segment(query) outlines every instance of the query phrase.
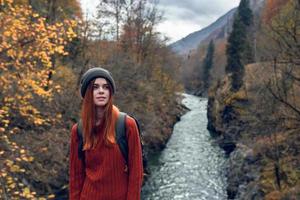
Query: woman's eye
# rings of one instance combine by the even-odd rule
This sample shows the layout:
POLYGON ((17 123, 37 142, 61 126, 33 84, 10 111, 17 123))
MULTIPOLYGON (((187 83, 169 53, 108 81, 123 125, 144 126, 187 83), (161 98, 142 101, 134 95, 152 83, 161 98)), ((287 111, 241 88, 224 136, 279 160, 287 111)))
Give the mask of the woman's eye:
POLYGON ((97 85, 93 85, 93 89, 96 89, 100 87, 97 85))

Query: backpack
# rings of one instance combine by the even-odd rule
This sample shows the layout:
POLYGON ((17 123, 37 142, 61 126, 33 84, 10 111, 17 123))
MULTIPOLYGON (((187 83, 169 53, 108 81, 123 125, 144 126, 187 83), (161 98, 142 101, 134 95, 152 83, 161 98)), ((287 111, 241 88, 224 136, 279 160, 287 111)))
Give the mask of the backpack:
MULTIPOLYGON (((117 120, 115 129, 116 131, 116 139, 123 156, 126 162, 126 165, 128 165, 128 144, 126 136, 126 125, 125 121, 127 114, 123 112, 120 112, 117 120)), ((85 161, 85 155, 83 149, 83 141, 82 124, 81 120, 80 120, 77 127, 77 136, 79 140, 78 151, 78 156, 80 160, 85 161)), ((147 163, 147 161, 143 146, 143 141, 138 120, 131 116, 135 121, 137 125, 142 149, 142 157, 144 172, 146 171, 147 163)), ((145 172, 144 175, 146 175, 145 172)))

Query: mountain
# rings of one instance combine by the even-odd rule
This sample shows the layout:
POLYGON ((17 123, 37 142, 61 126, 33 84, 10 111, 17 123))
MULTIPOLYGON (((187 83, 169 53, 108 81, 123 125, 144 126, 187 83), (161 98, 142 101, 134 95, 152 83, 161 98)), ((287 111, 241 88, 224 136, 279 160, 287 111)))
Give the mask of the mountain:
POLYGON ((170 46, 173 51, 179 54, 188 54, 191 50, 196 49, 201 42, 207 38, 210 34, 218 32, 222 32, 227 33, 226 27, 228 27, 229 22, 232 21, 234 14, 237 9, 238 8, 234 8, 221 17, 213 23, 207 27, 201 30, 192 33, 180 40, 171 44, 170 46))
MULTIPOLYGON (((189 54, 190 51, 197 49, 198 46, 203 42, 207 41, 211 39, 216 39, 227 38, 228 34, 231 30, 234 15, 237 9, 238 8, 233 8, 228 12, 224 15, 222 16, 213 23, 205 28, 198 31, 194 32, 179 40, 173 43, 169 46, 173 51, 179 54, 184 55, 189 54)), ((263 4, 265 0, 251 0, 250 5, 252 9, 255 13, 259 12, 260 8, 262 8, 263 4)))

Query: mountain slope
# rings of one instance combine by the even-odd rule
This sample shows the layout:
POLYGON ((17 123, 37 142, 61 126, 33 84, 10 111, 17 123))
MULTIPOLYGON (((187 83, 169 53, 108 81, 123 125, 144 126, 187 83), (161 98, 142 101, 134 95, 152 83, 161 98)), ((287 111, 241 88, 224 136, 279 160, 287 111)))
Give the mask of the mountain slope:
POLYGON ((190 50, 196 49, 200 43, 208 37, 209 37, 211 33, 217 32, 218 33, 222 33, 222 31, 225 35, 229 32, 227 28, 229 28, 235 12, 237 8, 234 8, 228 12, 213 23, 207 27, 203 29, 190 34, 182 39, 176 42, 171 44, 170 46, 174 52, 181 54, 188 54, 190 50))
MULTIPOLYGON (((211 39, 218 39, 227 38, 231 30, 232 26, 233 18, 237 8, 233 8, 224 15, 222 16, 213 23, 205 28, 198 31, 192 33, 188 35, 182 39, 175 42, 170 45, 170 48, 175 52, 179 54, 184 55, 189 54, 189 52, 197 48, 201 43, 211 39)), ((250 6, 252 9, 254 13, 254 15, 259 15, 260 9, 263 7, 265 0, 251 0, 250 2, 250 6)))

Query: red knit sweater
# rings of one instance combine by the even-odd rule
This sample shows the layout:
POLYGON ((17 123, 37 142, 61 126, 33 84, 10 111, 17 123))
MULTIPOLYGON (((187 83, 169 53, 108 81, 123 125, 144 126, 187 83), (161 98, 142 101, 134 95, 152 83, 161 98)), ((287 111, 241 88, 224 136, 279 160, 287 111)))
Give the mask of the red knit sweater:
POLYGON ((95 149, 85 151, 85 166, 78 156, 78 148, 77 125, 73 125, 71 133, 70 160, 69 197, 72 200, 140 200, 143 172, 141 148, 139 135, 136 123, 131 117, 126 117, 126 133, 128 141, 128 170, 125 161, 117 143, 110 147, 104 145, 104 141, 99 138, 103 133, 102 129, 98 131, 99 141, 95 149))

